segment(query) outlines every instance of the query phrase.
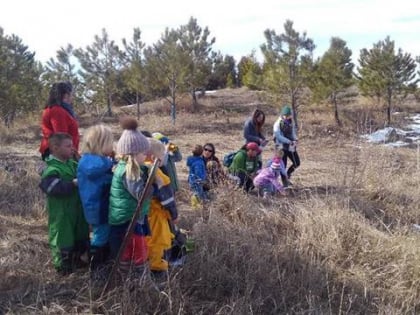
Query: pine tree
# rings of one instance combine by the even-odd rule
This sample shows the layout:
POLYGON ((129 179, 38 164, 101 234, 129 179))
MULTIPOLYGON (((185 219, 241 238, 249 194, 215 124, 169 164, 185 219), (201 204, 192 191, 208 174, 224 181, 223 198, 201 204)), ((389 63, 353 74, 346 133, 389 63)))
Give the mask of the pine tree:
POLYGON ((211 54, 212 46, 215 42, 215 38, 209 38, 210 34, 208 27, 202 29, 198 24, 195 18, 191 17, 187 25, 183 25, 178 29, 180 45, 186 56, 189 56, 189 61, 187 66, 185 79, 192 98, 192 106, 195 111, 197 104, 196 91, 199 89, 205 89, 206 86, 211 73, 212 63, 211 54))
POLYGON ((42 71, 42 65, 35 60, 35 53, 28 50, 28 46, 24 45, 21 39, 15 35, 4 35, 3 29, 0 27, 0 112, 1 118, 6 126, 10 127, 18 114, 29 112, 37 108, 35 105, 41 101, 41 91, 42 87, 39 81, 39 77, 42 71))
POLYGON ((352 52, 347 46, 345 41, 337 37, 332 37, 330 41, 330 47, 316 64, 316 70, 313 77, 311 88, 314 93, 314 98, 317 100, 322 100, 327 99, 334 106, 334 116, 337 124, 341 127, 341 121, 339 117, 338 105, 338 101, 353 95, 345 92, 353 83, 353 71, 354 65, 351 61, 352 52))
POLYGON ((359 86, 363 94, 372 97, 377 97, 379 104, 381 99, 385 97, 387 123, 391 124, 392 107, 397 98, 405 98, 409 92, 414 91, 419 79, 416 79, 416 63, 409 53, 404 53, 400 48, 396 53, 395 48, 395 44, 388 35, 384 40, 374 44, 370 50, 362 49, 360 53, 358 72, 359 72, 358 78, 359 86))
POLYGON ((123 75, 123 79, 128 88, 135 93, 136 102, 137 108, 137 119, 141 118, 140 117, 140 106, 142 95, 146 94, 146 78, 143 52, 145 45, 141 40, 141 32, 139 28, 134 28, 133 36, 131 42, 127 42, 127 40, 123 38, 123 45, 125 49, 124 60, 124 64, 125 70, 123 75))
POLYGON ((187 91, 186 79, 188 66, 190 58, 185 52, 180 45, 179 38, 179 32, 173 29, 166 28, 160 40, 152 46, 146 48, 144 52, 146 63, 146 68, 148 87, 151 94, 158 96, 164 96, 166 100, 170 103, 172 123, 175 124, 176 118, 176 103, 178 94, 187 91))
POLYGON ((101 104, 105 103, 107 109, 106 114, 111 117, 112 113, 113 96, 117 91, 117 84, 121 67, 121 62, 123 53, 115 42, 109 39, 109 35, 105 29, 102 29, 102 33, 101 36, 95 35, 93 43, 84 49, 80 48, 74 51, 74 55, 78 58, 82 69, 80 73, 88 90, 92 93, 91 97, 91 101, 101 104))
POLYGON ((302 35, 293 28, 293 21, 287 20, 284 24, 284 33, 277 35, 275 31, 267 29, 264 33, 266 39, 266 43, 260 46, 265 59, 265 76, 272 82, 266 82, 266 84, 275 94, 288 95, 293 112, 296 124, 298 127, 298 119, 299 97, 312 70, 312 53, 315 48, 313 40, 307 37, 305 31, 302 35))

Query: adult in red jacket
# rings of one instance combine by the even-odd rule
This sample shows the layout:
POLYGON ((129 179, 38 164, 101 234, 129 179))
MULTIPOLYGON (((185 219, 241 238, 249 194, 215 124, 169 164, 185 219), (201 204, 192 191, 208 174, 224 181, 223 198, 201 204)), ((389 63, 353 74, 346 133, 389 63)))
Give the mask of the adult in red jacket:
POLYGON ((72 90, 72 86, 70 82, 59 82, 53 84, 51 88, 46 106, 42 114, 42 119, 41 123, 42 135, 41 145, 39 150, 44 161, 49 155, 48 140, 51 135, 56 132, 64 132, 70 134, 72 138, 74 153, 77 154, 79 145, 79 134, 78 125, 72 105, 73 97, 72 90))

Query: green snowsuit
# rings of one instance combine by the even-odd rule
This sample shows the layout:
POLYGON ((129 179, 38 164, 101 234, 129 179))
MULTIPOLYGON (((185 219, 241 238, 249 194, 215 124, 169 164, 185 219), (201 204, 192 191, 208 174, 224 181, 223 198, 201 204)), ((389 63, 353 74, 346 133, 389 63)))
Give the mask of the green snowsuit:
POLYGON ((86 248, 89 241, 89 228, 84 216, 77 188, 72 181, 76 177, 77 171, 77 162, 71 159, 65 162, 59 160, 53 156, 46 159, 47 167, 43 172, 40 187, 47 195, 48 228, 49 232, 49 244, 51 249, 54 267, 59 271, 71 272, 75 267, 75 262, 86 248))

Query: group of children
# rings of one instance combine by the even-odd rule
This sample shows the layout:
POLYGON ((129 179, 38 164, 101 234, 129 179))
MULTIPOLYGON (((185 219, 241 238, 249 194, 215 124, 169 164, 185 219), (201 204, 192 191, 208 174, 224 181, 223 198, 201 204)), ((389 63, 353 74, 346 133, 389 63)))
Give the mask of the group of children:
MULTIPOLYGON (((123 131, 114 151, 113 133, 109 127, 102 125, 91 126, 84 134, 80 160, 74 159, 74 142, 68 133, 56 132, 49 136, 47 154, 43 155, 47 166, 43 172, 40 187, 47 196, 49 240, 54 266, 59 273, 68 274, 80 267, 90 266, 91 270, 97 270, 117 257, 130 223, 141 199, 144 200, 134 231, 129 237, 118 262, 121 269, 143 270, 147 261, 153 275, 166 275, 169 267, 168 254, 177 231, 176 224, 178 213, 174 194, 179 188, 175 164, 183 158, 178 147, 173 144, 163 134, 137 130, 137 120, 128 117, 122 120, 123 131), (152 182, 152 189, 145 191, 150 169, 156 159, 160 163, 152 182)), ((247 142, 234 155, 228 165, 216 157, 215 146, 211 143, 196 145, 186 163, 189 169, 188 182, 192 192, 192 206, 196 207, 209 199, 209 190, 227 178, 247 192, 255 188, 260 196, 267 198, 275 194, 284 195, 284 188, 290 185, 290 175, 300 163, 297 153, 293 147, 297 142, 290 107, 285 107, 273 130, 275 135, 275 149, 272 157, 263 168, 261 155, 262 149, 268 143, 259 129, 265 120, 264 112, 257 110, 245 124, 244 136, 247 142), (293 165, 286 171, 287 157, 292 159, 293 165), (248 141, 251 136, 254 141, 248 141), (222 168, 227 166, 227 172, 222 168)))
POLYGON ((47 196, 49 240, 54 266, 59 273, 65 275, 71 273, 80 267, 89 267, 94 271, 103 269, 107 262, 114 260, 117 256, 131 220, 141 197, 145 193, 140 215, 136 220, 134 232, 129 237, 118 262, 121 269, 143 270, 147 261, 153 276, 165 275, 169 267, 167 253, 177 232, 175 228, 178 214, 174 196, 174 187, 178 183, 169 177, 177 173, 169 171, 172 161, 180 158, 179 149, 172 146, 161 134, 155 134, 148 138, 141 132, 137 130, 137 121, 132 118, 122 120, 123 132, 117 143, 115 153, 112 129, 103 125, 95 125, 86 130, 84 135, 80 161, 76 161, 73 157, 74 149, 71 136, 60 132, 54 133, 48 138, 49 156, 45 158, 46 167, 42 173, 40 187, 47 196), (160 163, 152 182, 151 190, 145 190, 151 167, 156 158, 160 163))

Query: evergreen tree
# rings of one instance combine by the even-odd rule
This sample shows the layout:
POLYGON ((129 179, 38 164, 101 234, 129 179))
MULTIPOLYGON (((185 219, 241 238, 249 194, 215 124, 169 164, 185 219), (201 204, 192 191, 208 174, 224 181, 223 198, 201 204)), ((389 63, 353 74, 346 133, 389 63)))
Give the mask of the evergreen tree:
POLYGON ((35 53, 28 50, 28 46, 24 45, 21 39, 15 35, 5 35, 3 29, 0 27, 0 112, 1 118, 6 126, 10 127, 16 117, 20 113, 25 113, 34 110, 41 101, 41 86, 39 79, 43 67, 35 59, 35 53))
POLYGON ((190 58, 181 47, 179 39, 179 32, 175 30, 166 28, 164 33, 159 41, 152 46, 146 48, 144 52, 146 63, 146 69, 148 85, 148 89, 151 94, 158 96, 164 96, 169 103, 171 108, 171 116, 173 124, 175 124, 176 118, 176 102, 178 94, 187 91, 186 78, 188 74, 188 67, 190 58))
POLYGON ((91 93, 88 96, 92 102, 99 104, 106 104, 107 111, 106 112, 108 116, 112 115, 113 96, 117 91, 117 85, 119 77, 119 72, 121 69, 122 52, 118 46, 113 40, 110 40, 106 30, 102 28, 102 32, 101 36, 95 35, 93 43, 85 49, 80 48, 74 51, 74 55, 78 58, 82 69, 80 73, 83 79, 87 89, 91 93))
POLYGON ((376 97, 379 104, 381 99, 385 97, 387 123, 390 124, 391 120, 392 107, 397 98, 404 99, 408 93, 415 90, 418 80, 416 77, 416 63, 409 53, 404 53, 400 48, 396 53, 395 48, 395 44, 388 35, 384 40, 374 44, 370 50, 362 49, 360 53, 358 72, 358 76, 359 86, 363 94, 372 97, 376 97))
POLYGON ((135 100, 137 107, 137 119, 141 118, 140 117, 140 104, 142 100, 142 95, 144 95, 146 90, 146 80, 144 60, 143 52, 145 45, 141 40, 141 32, 139 28, 134 28, 133 36, 132 41, 128 43, 126 39, 123 39, 123 45, 125 49, 124 60, 124 64, 125 70, 123 74, 123 80, 130 90, 134 92, 135 96, 135 100))
POLYGON ((298 126, 298 119, 299 97, 312 70, 312 53, 315 48, 313 40, 307 37, 305 31, 302 35, 293 28, 293 21, 287 20, 284 25, 284 33, 277 35, 275 31, 267 29, 264 33, 266 39, 266 43, 260 46, 265 59, 265 66, 268 82, 266 80, 266 85, 273 93, 287 95, 291 104, 296 124, 298 126))
POLYGON ((338 105, 338 101, 353 95, 345 92, 353 83, 353 71, 354 65, 351 60, 352 53, 345 41, 337 37, 332 37, 330 41, 330 47, 324 54, 316 64, 316 69, 313 82, 310 85, 316 100, 323 100, 327 99, 334 106, 334 116, 337 124, 341 127, 341 121, 339 117, 338 105))
POLYGON ((236 65, 234 57, 227 55, 223 55, 219 52, 213 54, 212 59, 212 71, 210 76, 208 82, 206 89, 209 90, 214 90, 229 87, 236 87, 236 71, 235 67, 236 65))
POLYGON ((262 75, 262 69, 255 56, 255 50, 249 55, 241 58, 240 62, 238 64, 238 80, 239 86, 245 86, 251 89, 256 90, 261 88, 262 75))
POLYGON ((203 29, 199 26, 195 18, 191 17, 188 24, 181 26, 178 31, 179 33, 179 38, 180 46, 186 56, 189 56, 189 60, 187 66, 185 79, 192 98, 192 105, 194 110, 197 104, 196 91, 200 89, 203 90, 206 86, 211 73, 212 65, 211 52, 212 46, 215 42, 215 38, 209 38, 210 32, 207 26, 203 29))
POLYGON ((44 72, 41 78, 44 84, 49 88, 53 83, 61 81, 67 81, 71 83, 73 87, 74 99, 74 104, 76 107, 81 104, 85 104, 83 96, 85 91, 82 83, 78 74, 74 54, 73 56, 74 49, 72 45, 68 44, 66 48, 61 47, 57 52, 56 59, 51 58, 47 61, 44 72))

